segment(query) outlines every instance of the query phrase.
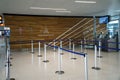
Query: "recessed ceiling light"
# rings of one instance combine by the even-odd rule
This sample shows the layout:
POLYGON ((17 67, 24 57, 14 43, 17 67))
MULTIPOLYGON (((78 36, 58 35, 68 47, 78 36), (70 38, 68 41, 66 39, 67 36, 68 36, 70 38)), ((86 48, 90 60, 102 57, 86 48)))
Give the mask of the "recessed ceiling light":
POLYGON ((96 3, 96 1, 81 1, 77 0, 74 2, 79 3, 96 3))
POLYGON ((64 13, 71 13, 71 11, 57 11, 55 12, 64 13))
POLYGON ((68 9, 60 8, 47 8, 35 7, 30 7, 30 9, 34 9, 47 10, 66 10, 68 9))

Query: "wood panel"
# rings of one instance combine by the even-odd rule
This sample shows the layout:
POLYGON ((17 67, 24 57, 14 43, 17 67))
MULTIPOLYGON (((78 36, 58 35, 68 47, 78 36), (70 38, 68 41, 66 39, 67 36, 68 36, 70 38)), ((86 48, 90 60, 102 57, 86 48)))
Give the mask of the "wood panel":
MULTIPOLYGON (((83 38, 89 39, 93 39, 93 21, 94 23, 93 18, 71 18, 55 17, 49 17, 29 16, 25 16, 9 15, 5 15, 5 25, 10 27, 11 29, 11 35, 10 40, 11 42, 16 41, 21 41, 40 40, 44 40, 48 41, 49 40, 53 40, 57 38, 58 39, 70 39, 68 38, 75 39, 85 39, 83 38), (51 36, 42 36, 46 28, 51 36), (83 33, 88 32, 85 34, 83 33), (57 37, 60 36, 59 38, 57 37)), ((21 48, 30 48, 30 44, 12 44, 11 47, 12 49, 21 48)), ((97 27, 97 34, 101 32, 99 31, 106 31, 105 25, 101 25, 97 27)), ((62 44, 66 45, 67 44, 68 46, 68 42, 63 41, 65 42, 62 44)), ((38 44, 35 44, 34 47, 38 47, 38 44)), ((97 26, 98 24, 98 19, 97 21, 97 26)), ((56 44, 59 45, 59 43, 56 44)), ((52 42, 51 44, 53 44, 52 42)))
MULTIPOLYGON (((93 30, 94 24, 92 23, 94 23, 92 18, 88 18, 90 19, 86 19, 84 24, 77 25, 82 27, 78 28, 77 27, 75 33, 73 30, 73 33, 69 34, 70 35, 66 37, 76 40, 86 39, 89 40, 91 39, 92 41, 94 39, 93 34, 93 30)), ((105 33, 106 31, 106 24, 99 24, 98 22, 98 18, 97 20, 97 25, 96 30, 96 34, 99 34, 101 32, 105 33)), ((67 44, 68 46, 68 42, 64 42, 64 46, 65 45, 67 44)), ((72 32, 71 30, 70 32, 72 32)), ((58 43, 57 45, 59 45, 58 43)), ((75 29, 74 28, 74 30, 75 30, 75 29)))
MULTIPOLYGON (((73 26, 81 20, 83 19, 81 18, 69 18, 53 17, 42 17, 36 16, 38 17, 34 16, 25 16, 9 15, 5 15, 5 25, 10 27, 11 29, 11 35, 10 39, 11 43, 13 41, 20 41, 35 40, 53 40, 58 36, 73 26), (52 35, 50 36, 42 36, 46 28, 48 28, 46 29, 50 32, 48 33, 52 35)), ((19 43, 18 45, 11 45, 11 48, 19 48, 21 47, 19 43)), ((28 46, 26 45, 24 46, 26 47, 28 46)), ((24 45, 22 45, 23 48, 24 45)))

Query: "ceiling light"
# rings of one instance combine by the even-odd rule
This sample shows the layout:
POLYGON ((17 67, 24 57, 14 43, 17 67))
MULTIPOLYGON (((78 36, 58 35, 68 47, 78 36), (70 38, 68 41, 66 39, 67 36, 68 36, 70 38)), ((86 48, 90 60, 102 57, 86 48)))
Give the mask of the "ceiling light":
POLYGON ((30 9, 34 9, 47 10, 65 10, 67 9, 61 8, 47 8, 35 7, 30 7, 30 9))
POLYGON ((74 2, 79 3, 96 3, 96 1, 79 1, 77 0, 74 2))
POLYGON ((71 11, 57 11, 55 12, 66 13, 71 13, 71 11))

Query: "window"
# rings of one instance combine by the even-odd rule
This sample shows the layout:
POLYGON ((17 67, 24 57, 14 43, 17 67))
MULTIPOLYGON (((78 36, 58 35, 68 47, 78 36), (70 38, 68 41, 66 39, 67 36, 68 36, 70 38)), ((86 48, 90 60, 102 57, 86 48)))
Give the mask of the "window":
POLYGON ((119 16, 113 16, 112 15, 111 20, 107 25, 107 28, 109 35, 110 38, 114 37, 116 33, 117 35, 119 28, 119 16))

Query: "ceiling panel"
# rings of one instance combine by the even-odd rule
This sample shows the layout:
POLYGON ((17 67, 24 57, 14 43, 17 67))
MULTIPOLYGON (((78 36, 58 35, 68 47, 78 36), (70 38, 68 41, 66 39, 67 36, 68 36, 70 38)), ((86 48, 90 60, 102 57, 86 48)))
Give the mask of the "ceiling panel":
POLYGON ((87 4, 77 3, 73 2, 76 0, 1 0, 0 3, 0 13, 7 13, 22 14, 26 14, 41 15, 56 15, 71 16, 82 16, 101 15, 99 16, 103 15, 112 14, 118 14, 118 12, 116 13, 115 11, 116 9, 120 9, 120 1, 118 0, 93 0, 97 2, 94 4, 87 4), (72 12, 70 13, 58 13, 53 10, 37 10, 39 9, 35 10, 29 8, 32 7, 36 7, 51 8, 64 8, 70 11, 72 12))

